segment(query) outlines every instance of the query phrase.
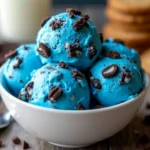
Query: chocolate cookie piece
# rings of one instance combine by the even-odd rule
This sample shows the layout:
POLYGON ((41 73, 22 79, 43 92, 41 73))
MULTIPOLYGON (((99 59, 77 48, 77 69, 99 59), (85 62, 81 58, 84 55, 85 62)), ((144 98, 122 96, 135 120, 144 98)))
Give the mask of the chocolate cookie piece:
POLYGON ((67 8, 66 11, 67 12, 69 13, 70 18, 74 18, 76 14, 77 15, 81 15, 81 11, 80 11, 76 9, 71 8, 67 8))
POLYGON ((76 21, 73 25, 74 30, 78 31, 82 29, 84 27, 88 27, 88 25, 87 21, 89 18, 89 16, 87 15, 85 16, 83 16, 83 17, 76 20, 76 21))
POLYGON ((121 79, 119 83, 120 83, 120 85, 126 84, 127 83, 131 80, 132 76, 132 74, 128 71, 126 71, 121 74, 121 79))
POLYGON ((84 78, 84 75, 78 71, 76 70, 72 70, 72 77, 76 79, 80 78, 84 78))
POLYGON ((23 141, 22 149, 24 149, 22 150, 30 148, 29 144, 25 141, 23 141))
POLYGON ((112 77, 116 75, 119 69, 117 65, 116 64, 112 64, 114 65, 111 65, 105 68, 102 72, 102 74, 104 78, 108 78, 112 77))
POLYGON ((68 69, 68 65, 64 62, 63 61, 59 63, 59 67, 62 68, 68 69))
POLYGON ((92 77, 90 77, 90 80, 93 86, 97 89, 101 89, 102 87, 101 83, 100 83, 99 79, 92 77))
POLYGON ((16 50, 11 50, 3 56, 6 58, 11 58, 17 55, 17 50, 15 49, 16 50))
POLYGON ((55 102, 62 94, 63 93, 62 89, 56 86, 53 86, 49 94, 48 93, 48 98, 51 102, 55 102))
POLYGON ((44 57, 47 58, 50 56, 50 50, 47 45, 46 45, 42 43, 40 43, 39 48, 38 50, 37 48, 37 52, 44 57))
POLYGON ((88 49, 88 55, 91 60, 97 53, 97 52, 96 48, 94 44, 91 44, 89 48, 88 49))
POLYGON ((78 110, 85 110, 84 106, 80 103, 79 103, 76 108, 78 110))
POLYGON ((79 57, 81 55, 82 51, 81 47, 79 45, 75 45, 67 43, 66 44, 65 46, 68 50, 68 56, 71 57, 79 57))
POLYGON ((33 80, 32 82, 28 83, 26 87, 25 86, 26 95, 26 99, 29 100, 32 94, 32 91, 34 84, 33 80))
POLYGON ((113 59, 119 59, 120 58, 120 54, 119 53, 114 51, 111 51, 107 53, 106 56, 113 59))
POLYGON ((56 19, 50 23, 50 26, 52 29, 53 30, 59 29, 62 25, 63 27, 64 21, 60 19, 56 19))
POLYGON ((41 26, 42 28, 50 18, 51 17, 48 17, 46 18, 43 20, 42 19, 41 26))
POLYGON ((17 57, 16 58, 16 64, 13 65, 14 70, 15 69, 20 67, 20 63, 21 64, 23 60, 21 58, 17 57))
POLYGON ((17 137, 16 136, 12 138, 12 142, 16 145, 19 145, 21 142, 21 140, 17 137))

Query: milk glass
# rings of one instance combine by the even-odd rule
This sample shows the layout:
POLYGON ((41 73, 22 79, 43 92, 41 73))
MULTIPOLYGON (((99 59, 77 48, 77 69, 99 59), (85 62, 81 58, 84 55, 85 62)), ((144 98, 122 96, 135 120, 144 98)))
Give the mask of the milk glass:
POLYGON ((40 28, 40 24, 43 18, 50 16, 51 4, 51 0, 0 0, 0 15, 1 15, 0 19, 1 29, 2 35, 4 40, 8 42, 14 42, 21 43, 30 42, 34 42, 36 38, 37 33, 40 28))

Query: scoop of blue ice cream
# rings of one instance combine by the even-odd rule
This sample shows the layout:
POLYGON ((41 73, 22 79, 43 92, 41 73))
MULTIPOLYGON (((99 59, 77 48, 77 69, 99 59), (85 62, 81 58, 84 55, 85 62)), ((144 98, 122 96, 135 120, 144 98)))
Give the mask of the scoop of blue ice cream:
POLYGON ((118 104, 129 100, 132 98, 136 97, 143 88, 143 79, 141 74, 137 66, 129 61, 128 59, 124 58, 116 59, 112 59, 105 57, 104 57, 93 66, 90 71, 91 72, 90 79, 92 91, 93 96, 98 99, 100 103, 104 106, 110 106, 118 104))
POLYGON ((51 18, 44 21, 40 30, 37 37, 37 53, 40 57, 43 64, 45 64, 51 61, 55 62, 59 62, 64 61, 68 64, 78 68, 78 69, 85 70, 93 64, 93 63, 100 54, 102 44, 95 26, 87 19, 89 19, 87 15, 83 16, 81 14, 79 11, 72 9, 68 9, 66 13, 62 13, 52 17, 51 18), (72 10, 72 14, 70 14, 71 12, 72 10))
POLYGON ((4 77, 8 86, 15 96, 17 96, 21 89, 22 88, 24 87, 27 82, 28 82, 30 73, 35 69, 41 68, 42 64, 38 56, 36 56, 35 49, 35 44, 27 44, 19 47, 15 50, 11 51, 7 54, 5 55, 8 59, 9 58, 4 65, 4 77))
POLYGON ((83 74, 76 69, 74 68, 69 67, 66 63, 62 62, 60 64, 50 63, 49 63, 36 71, 32 73, 32 77, 30 81, 27 84, 21 91, 19 95, 20 99, 34 105, 42 106, 42 107, 58 109, 69 110, 80 110, 87 109, 89 108, 90 98, 90 93, 89 89, 88 84, 83 74))
POLYGON ((111 38, 107 39, 104 43, 103 41, 102 50, 102 55, 105 56, 109 55, 111 53, 112 58, 114 55, 113 51, 114 52, 116 52, 120 54, 120 56, 128 59, 134 63, 140 70, 141 66, 140 56, 136 50, 132 49, 129 48, 125 46, 122 42, 123 41, 113 39, 111 38))

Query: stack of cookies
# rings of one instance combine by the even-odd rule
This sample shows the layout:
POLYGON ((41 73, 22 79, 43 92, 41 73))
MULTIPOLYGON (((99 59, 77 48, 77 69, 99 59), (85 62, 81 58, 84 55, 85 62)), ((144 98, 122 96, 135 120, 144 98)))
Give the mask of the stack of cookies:
POLYGON ((150 47, 150 0, 108 0, 108 4, 105 12, 107 17, 109 21, 108 23, 104 25, 103 31, 105 38, 111 37, 123 40, 128 47, 134 48, 140 52, 141 53, 146 49, 150 47))

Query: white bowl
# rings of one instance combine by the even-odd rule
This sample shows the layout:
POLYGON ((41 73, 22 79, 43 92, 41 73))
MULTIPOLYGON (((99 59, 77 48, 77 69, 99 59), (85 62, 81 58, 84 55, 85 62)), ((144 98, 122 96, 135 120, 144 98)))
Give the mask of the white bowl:
POLYGON ((148 75, 144 72, 144 77, 146 85, 142 92, 136 98, 123 103, 119 104, 115 106, 104 108, 91 110, 75 111, 58 110, 52 109, 48 109, 32 105, 22 101, 13 96, 6 91, 7 87, 3 78, 3 75, 1 75, 0 80, 0 90, 2 98, 10 113, 19 124, 26 130, 30 133, 40 138, 58 146, 74 148, 87 146, 93 144, 97 142, 105 139, 115 134, 126 126, 132 119, 142 104, 144 100, 149 83, 149 79, 148 75))

